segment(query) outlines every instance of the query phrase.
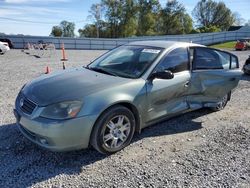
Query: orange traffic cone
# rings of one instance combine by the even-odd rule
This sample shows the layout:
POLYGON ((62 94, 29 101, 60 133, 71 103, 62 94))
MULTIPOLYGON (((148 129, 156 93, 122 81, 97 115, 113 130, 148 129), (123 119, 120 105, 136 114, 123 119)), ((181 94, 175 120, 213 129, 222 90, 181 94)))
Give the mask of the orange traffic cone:
POLYGON ((51 71, 49 67, 50 66, 46 66, 45 74, 49 74, 51 71))
POLYGON ((65 48, 64 47, 64 43, 62 43, 62 56, 63 56, 61 60, 62 61, 67 61, 68 59, 66 57, 65 48))

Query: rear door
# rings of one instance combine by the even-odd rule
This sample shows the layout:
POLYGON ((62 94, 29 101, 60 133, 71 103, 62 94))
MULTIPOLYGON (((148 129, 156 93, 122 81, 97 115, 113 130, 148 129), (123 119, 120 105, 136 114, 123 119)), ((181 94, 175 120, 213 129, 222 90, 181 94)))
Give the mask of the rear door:
POLYGON ((220 101, 224 96, 233 90, 237 86, 240 79, 242 73, 239 69, 238 57, 230 53, 210 48, 202 47, 196 47, 190 49, 190 54, 192 61, 192 67, 191 80, 189 86, 187 101, 191 109, 199 108, 205 106, 211 107, 216 106, 216 103, 220 101))

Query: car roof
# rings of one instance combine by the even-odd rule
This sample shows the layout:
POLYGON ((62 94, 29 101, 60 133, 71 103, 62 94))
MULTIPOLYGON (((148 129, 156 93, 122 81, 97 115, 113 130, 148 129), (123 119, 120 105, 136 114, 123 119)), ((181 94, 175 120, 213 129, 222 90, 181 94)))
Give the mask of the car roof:
POLYGON ((126 45, 140 45, 145 46, 158 47, 168 49, 166 48, 175 47, 187 47, 196 46, 200 46, 204 47, 203 45, 192 43, 183 42, 173 41, 154 40, 152 41, 141 41, 131 42, 126 45))

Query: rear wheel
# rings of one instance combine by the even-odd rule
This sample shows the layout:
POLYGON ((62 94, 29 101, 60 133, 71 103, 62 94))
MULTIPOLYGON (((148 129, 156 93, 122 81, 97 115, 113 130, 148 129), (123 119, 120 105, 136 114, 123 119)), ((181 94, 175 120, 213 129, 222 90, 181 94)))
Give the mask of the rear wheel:
POLYGON ((101 153, 106 154, 111 154, 116 152, 119 151, 125 147, 130 144, 131 141, 135 131, 135 119, 133 113, 128 109, 124 107, 119 105, 120 106, 116 106, 109 109, 105 112, 101 116, 97 121, 94 127, 91 137, 91 144, 95 149, 101 153))
POLYGON ((222 98, 220 102, 218 102, 216 107, 210 108, 214 111, 219 111, 224 109, 227 104, 228 100, 229 102, 230 97, 230 93, 227 94, 222 98))

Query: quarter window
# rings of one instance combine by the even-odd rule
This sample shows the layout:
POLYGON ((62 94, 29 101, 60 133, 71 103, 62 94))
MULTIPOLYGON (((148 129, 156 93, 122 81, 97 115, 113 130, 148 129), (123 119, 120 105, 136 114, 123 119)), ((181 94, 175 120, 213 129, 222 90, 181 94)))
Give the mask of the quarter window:
POLYGON ((175 49, 168 54, 163 59, 157 66, 157 70, 168 70, 174 73, 175 73, 187 70, 189 69, 189 63, 188 52, 186 48, 179 48, 175 49))

